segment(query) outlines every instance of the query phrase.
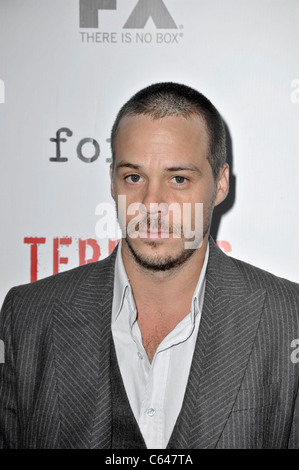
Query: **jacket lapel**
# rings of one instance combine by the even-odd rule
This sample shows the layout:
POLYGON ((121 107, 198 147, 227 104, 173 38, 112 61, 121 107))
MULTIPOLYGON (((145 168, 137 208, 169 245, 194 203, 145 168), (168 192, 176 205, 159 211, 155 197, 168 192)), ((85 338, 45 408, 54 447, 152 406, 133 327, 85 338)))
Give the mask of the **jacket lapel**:
POLYGON ((53 329, 61 423, 61 447, 66 448, 109 448, 111 444, 111 407, 110 374, 111 315, 113 295, 114 269, 116 249, 112 255, 99 263, 95 263, 86 270, 78 271, 78 275, 65 287, 64 295, 57 299, 54 308, 54 325, 53 329))
POLYGON ((206 278, 206 286, 204 303, 199 331, 183 406, 169 443, 169 447, 194 448, 215 448, 231 412, 246 369, 247 362, 252 349, 262 311, 266 291, 260 289, 249 291, 241 273, 232 260, 221 252, 211 240, 210 242, 210 254, 206 278))

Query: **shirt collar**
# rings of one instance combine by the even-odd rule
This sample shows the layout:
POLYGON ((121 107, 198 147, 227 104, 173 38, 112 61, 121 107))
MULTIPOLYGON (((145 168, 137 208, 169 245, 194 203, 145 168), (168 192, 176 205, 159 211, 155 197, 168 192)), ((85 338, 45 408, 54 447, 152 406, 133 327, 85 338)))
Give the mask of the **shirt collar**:
MULTIPOLYGON (((134 304, 132 290, 123 262, 121 253, 122 245, 122 238, 119 243, 115 263, 114 290, 113 298, 112 323, 117 319, 121 311, 125 296, 126 294, 131 301, 132 307, 134 304)), ((191 303, 191 316, 193 322, 195 317, 202 309, 205 287, 205 278, 209 255, 209 242, 207 245, 204 261, 197 285, 194 291, 191 303)))
POLYGON ((114 288, 113 300, 112 319, 112 324, 116 320, 121 311, 125 295, 127 290, 131 290, 130 284, 123 262, 121 253, 122 247, 122 238, 119 243, 115 263, 114 288))

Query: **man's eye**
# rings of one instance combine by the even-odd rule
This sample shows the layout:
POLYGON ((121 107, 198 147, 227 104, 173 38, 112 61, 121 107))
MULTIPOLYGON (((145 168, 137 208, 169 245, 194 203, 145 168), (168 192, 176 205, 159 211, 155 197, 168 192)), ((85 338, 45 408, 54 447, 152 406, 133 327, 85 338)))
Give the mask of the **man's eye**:
POLYGON ((185 183, 186 179, 185 177, 181 176, 175 176, 174 175, 173 180, 175 180, 175 183, 180 184, 181 184, 185 183))
POLYGON ((127 181, 128 179, 129 183, 137 183, 139 182, 141 178, 140 175, 134 174, 127 176, 126 179, 127 181))

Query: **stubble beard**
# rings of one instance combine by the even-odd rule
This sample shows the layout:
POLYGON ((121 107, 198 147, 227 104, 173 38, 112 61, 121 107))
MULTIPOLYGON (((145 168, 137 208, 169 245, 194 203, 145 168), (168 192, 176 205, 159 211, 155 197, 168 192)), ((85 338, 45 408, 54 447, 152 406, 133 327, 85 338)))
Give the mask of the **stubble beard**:
MULTIPOLYGON (((175 256, 168 255, 166 256, 156 256, 155 258, 151 256, 142 255, 138 253, 134 249, 130 241, 128 236, 124 239, 129 249, 135 260, 139 265, 148 270, 154 272, 163 272, 171 270, 180 266, 186 262, 194 253, 197 250, 187 249, 183 248, 179 254, 175 256)), ((150 247, 155 248, 159 243, 152 241, 146 242, 150 247)))
MULTIPOLYGON (((197 249, 187 249, 183 246, 179 253, 175 255, 157 256, 143 255, 138 253, 134 248, 132 244, 128 235, 124 239, 134 259, 138 265, 147 270, 153 272, 162 272, 174 270, 180 267, 188 261, 197 251, 197 249)), ((198 239, 198 245, 201 246, 202 241, 209 232, 211 219, 211 215, 210 213, 208 219, 205 223, 203 228, 203 232, 198 239)), ((154 249, 159 245, 159 242, 149 240, 145 243, 150 247, 154 249)))
MULTIPOLYGON (((163 272, 175 270, 183 265, 197 252, 198 248, 194 249, 190 249, 183 247, 177 255, 158 256, 154 257, 149 255, 143 255, 137 252, 132 245, 126 229, 126 235, 123 240, 127 245, 136 263, 150 272, 163 272)), ((207 212, 204 217, 202 234, 197 234, 196 239, 199 247, 206 236, 209 233, 210 229, 216 193, 216 185, 214 194, 207 212)), ((147 244, 154 249, 158 246, 159 242, 147 240, 147 244)), ((179 232, 172 227, 170 233, 179 232)), ((116 211, 118 217, 118 208, 116 204, 116 211)))

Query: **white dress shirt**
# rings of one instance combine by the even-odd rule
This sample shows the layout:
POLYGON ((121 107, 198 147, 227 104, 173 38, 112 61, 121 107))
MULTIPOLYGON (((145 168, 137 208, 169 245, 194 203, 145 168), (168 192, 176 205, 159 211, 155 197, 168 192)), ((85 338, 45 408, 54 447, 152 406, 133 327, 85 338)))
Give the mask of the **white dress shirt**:
POLYGON ((200 276, 192 298, 190 312, 163 340, 158 347, 151 363, 149 361, 142 343, 142 338, 137 319, 137 311, 130 283, 125 270, 121 254, 121 242, 119 243, 115 266, 114 291, 112 313, 112 333, 121 374, 130 405, 148 449, 161 449, 166 448, 182 405, 195 346, 200 320, 205 288, 205 276, 209 253, 209 245, 208 245, 200 276))

